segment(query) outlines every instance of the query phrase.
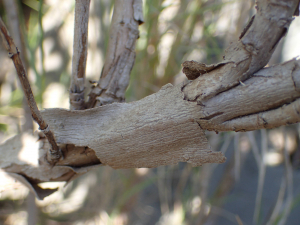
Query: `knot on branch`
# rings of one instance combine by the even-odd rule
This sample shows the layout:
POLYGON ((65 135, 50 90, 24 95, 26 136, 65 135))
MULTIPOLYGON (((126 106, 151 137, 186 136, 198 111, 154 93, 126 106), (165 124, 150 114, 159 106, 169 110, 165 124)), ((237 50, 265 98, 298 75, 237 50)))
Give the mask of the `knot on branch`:
POLYGON ((182 64, 183 68, 182 70, 183 72, 189 80, 194 80, 200 76, 204 74, 208 73, 213 70, 228 63, 228 61, 224 61, 220 63, 209 65, 205 65, 207 64, 197 62, 192 60, 193 61, 186 61, 183 63, 182 64))
POLYGON ((79 110, 84 109, 85 102, 84 99, 84 89, 83 91, 75 93, 72 93, 71 90, 69 95, 71 108, 73 110, 79 110))

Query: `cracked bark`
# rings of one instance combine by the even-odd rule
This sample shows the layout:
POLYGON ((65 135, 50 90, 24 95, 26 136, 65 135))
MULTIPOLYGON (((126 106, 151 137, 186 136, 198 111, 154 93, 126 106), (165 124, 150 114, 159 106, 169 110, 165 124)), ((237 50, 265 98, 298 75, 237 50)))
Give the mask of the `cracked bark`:
MULTIPOLYGON (((239 41, 230 45, 225 54, 225 61, 215 65, 209 66, 193 62, 184 64, 184 70, 193 81, 184 86, 173 86, 169 84, 156 93, 136 102, 105 105, 106 99, 103 106, 88 110, 72 111, 61 109, 50 109, 42 112, 42 116, 48 121, 61 148, 64 156, 53 168, 46 164, 43 156, 48 144, 45 138, 40 140, 42 147, 38 146, 34 138, 29 138, 27 134, 17 136, 0 146, 0 152, 3 157, 0 161, 0 167, 23 178, 36 192, 40 198, 49 194, 49 190, 44 191, 36 187, 40 181, 69 181, 100 165, 106 165, 116 168, 151 167, 187 162, 194 166, 198 166, 204 163, 222 163, 225 159, 222 153, 211 151, 203 130, 226 131, 243 131, 275 127, 287 124, 300 122, 300 104, 299 100, 300 70, 299 60, 294 59, 283 64, 263 69, 279 40, 285 33, 295 11, 300 1, 272 1, 259 1, 257 8, 258 12, 253 21, 247 28, 239 41), (20 149, 39 152, 40 157, 32 157, 33 164, 21 160, 18 156, 20 149), (31 144, 23 144, 25 140, 33 140, 31 144)), ((113 66, 106 69, 107 76, 103 76, 98 88, 104 85, 100 92, 105 93, 114 82, 113 73, 118 71, 113 66)), ((119 62, 112 65, 123 65, 113 53, 112 60, 119 62)), ((96 100, 101 102, 101 97, 96 100)), ((133 52, 128 52, 127 56, 133 52)))
POLYGON ((106 55, 106 60, 101 75, 100 79, 97 85, 93 87, 89 95, 89 99, 87 104, 87 108, 92 108, 96 106, 105 105, 114 102, 125 102, 125 92, 129 83, 131 70, 134 64, 135 56, 135 42, 139 35, 138 26, 143 23, 142 4, 142 0, 117 0, 115 4, 111 27, 109 36, 110 36, 108 48, 106 55))
MULTIPOLYGON (((193 82, 187 84, 183 89, 186 99, 190 101, 195 101, 202 102, 239 84, 240 81, 244 81, 247 79, 254 73, 266 65, 274 51, 277 44, 286 33, 290 24, 293 19, 293 15, 300 1, 292 0, 287 1, 279 0, 273 0, 271 1, 258 1, 256 6, 257 12, 253 20, 251 20, 241 36, 242 38, 236 42, 234 42, 225 50, 224 61, 216 65, 219 65, 217 69, 210 70, 210 73, 198 73, 198 78, 193 82)), ((184 67, 183 70, 186 74, 189 69, 190 65, 184 67)), ((197 73, 190 71, 196 77, 197 73)))

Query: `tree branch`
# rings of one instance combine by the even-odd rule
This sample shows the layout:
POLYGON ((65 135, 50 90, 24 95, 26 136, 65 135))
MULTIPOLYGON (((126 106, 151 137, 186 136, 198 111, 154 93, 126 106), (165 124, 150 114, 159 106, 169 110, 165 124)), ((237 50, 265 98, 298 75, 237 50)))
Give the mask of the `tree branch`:
POLYGON ((202 129, 209 130, 213 130, 217 132, 222 131, 248 131, 267 128, 269 129, 284 125, 300 122, 299 112, 300 112, 299 104, 300 90, 300 60, 293 60, 281 64, 263 69, 254 74, 251 78, 235 87, 225 92, 221 93, 213 98, 206 101, 202 109, 202 116, 197 112, 196 119, 201 125, 202 129))
POLYGON ((241 131, 275 127, 291 123, 300 122, 300 91, 300 60, 291 60, 289 62, 259 71, 244 83, 237 86, 212 98, 205 106, 183 100, 183 94, 180 86, 174 87, 170 84, 165 86, 158 92, 139 101, 130 103, 112 104, 88 110, 72 111, 61 109, 48 109, 41 112, 43 117, 48 121, 62 149, 64 158, 59 161, 53 169, 46 163, 42 152, 46 152, 49 144, 43 138, 40 142, 42 147, 37 146, 35 139, 32 144, 26 143, 23 147, 24 139, 22 135, 8 141, 0 147, 0 154, 4 156, 0 161, 0 167, 11 173, 21 174, 33 186, 44 181, 69 181, 99 165, 108 165, 114 168, 154 167, 181 162, 188 162, 194 166, 198 166, 204 163, 223 163, 225 159, 221 152, 211 152, 203 129, 219 131, 226 130, 241 131), (16 151, 26 151, 26 147, 31 149, 27 151, 40 152, 37 166, 33 166, 20 160, 16 151), (15 145, 19 142, 19 147, 15 145))
POLYGON ((27 74, 20 57, 19 52, 8 32, 0 16, 0 33, 2 37, 3 43, 7 51, 9 56, 12 60, 16 69, 17 73, 25 95, 34 120, 39 124, 40 130, 42 130, 51 145, 51 149, 49 150, 48 159, 49 163, 54 164, 58 161, 61 156, 60 150, 56 143, 54 136, 46 122, 43 119, 39 111, 34 98, 27 76, 27 74))
POLYGON ((257 13, 243 32, 240 40, 230 45, 225 52, 224 61, 215 65, 208 66, 201 64, 199 70, 195 70, 195 66, 194 63, 188 62, 184 63, 183 73, 188 73, 188 77, 194 78, 199 76, 195 81, 187 84, 183 89, 185 97, 188 101, 196 101, 205 104, 206 100, 239 84, 240 81, 244 81, 247 79, 254 73, 265 66, 268 62, 276 47, 281 38, 285 36, 292 20, 295 10, 299 5, 299 0, 280 0, 264 1, 262 0, 257 2, 257 13))
POLYGON ((89 100, 87 104, 87 108, 108 104, 114 102, 124 102, 125 98, 125 92, 129 83, 131 70, 133 66, 135 58, 135 42, 139 35, 138 26, 139 24, 143 23, 142 4, 142 0, 116 0, 115 3, 114 10, 109 37, 109 43, 106 55, 106 59, 99 82, 91 91, 89 95, 89 100))
MULTIPOLYGON (((48 144, 44 139, 40 141, 42 147, 33 144, 30 149, 40 153, 34 165, 19 159, 17 152, 28 148, 29 144, 23 144, 25 135, 19 135, 0 146, 0 154, 4 156, 0 161, 0 167, 23 178, 23 182, 28 184, 43 196, 45 193, 38 188, 37 183, 45 181, 69 181, 99 165, 108 165, 114 168, 154 167, 182 162, 188 162, 194 166, 198 166, 204 163, 223 163, 225 159, 221 152, 211 152, 203 130, 213 130, 217 131, 228 130, 243 131, 283 125, 300 121, 299 113, 300 81, 300 65, 299 60, 292 60, 283 64, 257 71, 263 67, 274 50, 276 44, 286 31, 299 1, 260 1, 258 5, 258 14, 240 41, 236 45, 232 44, 227 51, 225 61, 219 64, 211 66, 201 65, 202 70, 209 73, 201 75, 194 81, 183 87, 179 86, 165 85, 160 91, 141 100, 132 103, 112 104, 87 110, 71 111, 60 109, 51 109, 41 112, 43 116, 49 123, 62 149, 64 156, 52 169, 45 161, 44 157, 48 144), (276 118, 269 118, 275 114, 276 118), (258 122, 254 126, 251 122, 258 122)), ((112 63, 107 69, 103 69, 102 79, 97 87, 102 97, 97 99, 101 105, 117 98, 118 90, 115 77, 123 77, 123 71, 129 71, 122 60, 129 59, 132 52, 126 48, 118 58, 108 54, 112 63)), ((126 39, 126 46, 133 46, 135 39, 126 39)), ((117 20, 118 27, 128 20, 117 20)), ((116 46, 114 52, 118 52, 116 46)))
POLYGON ((75 8, 74 31, 73 55, 72 62, 72 72, 70 90, 70 109, 77 110, 84 109, 85 107, 84 95, 85 83, 85 76, 87 55, 88 43, 88 30, 89 10, 90 0, 75 0, 75 8))

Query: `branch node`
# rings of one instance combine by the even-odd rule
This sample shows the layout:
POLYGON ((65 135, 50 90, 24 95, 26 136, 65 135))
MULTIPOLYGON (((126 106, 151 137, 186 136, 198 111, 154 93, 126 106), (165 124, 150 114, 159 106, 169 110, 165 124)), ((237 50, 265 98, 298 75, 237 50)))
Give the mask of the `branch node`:
POLYGON ((48 124, 47 127, 44 129, 39 128, 46 136, 46 132, 47 134, 50 130, 48 124))

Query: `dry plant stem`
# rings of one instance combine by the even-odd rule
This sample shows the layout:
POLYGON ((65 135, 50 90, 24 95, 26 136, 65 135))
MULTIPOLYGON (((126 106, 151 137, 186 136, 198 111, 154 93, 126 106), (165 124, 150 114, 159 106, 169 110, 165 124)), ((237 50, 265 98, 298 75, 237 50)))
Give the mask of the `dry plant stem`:
POLYGON ((285 178, 282 178, 281 185, 278 194, 277 200, 274 208, 271 215, 270 216, 266 224, 267 225, 271 225, 275 224, 276 220, 280 214, 280 212, 283 207, 282 208, 285 193, 286 189, 286 183, 285 178))
POLYGON ((47 124, 43 119, 39 111, 34 98, 27 76, 26 71, 24 67, 20 57, 19 52, 8 32, 1 18, 0 19, 0 27, 3 43, 7 51, 9 56, 12 60, 14 64, 21 84, 25 95, 34 120, 38 123, 40 128, 44 133, 48 140, 51 145, 50 154, 48 155, 48 159, 49 163, 53 164, 57 162, 61 157, 61 153, 59 148, 52 133, 47 124))
POLYGON ((282 64, 260 70, 249 79, 243 83, 206 101, 203 107, 203 116, 195 115, 195 117, 203 129, 218 131, 248 131, 266 128, 272 128, 293 123, 299 122, 300 90, 300 60, 292 60, 282 64))
POLYGON ((90 0, 75 0, 75 8, 74 31, 73 55, 72 62, 72 71, 70 91, 70 109, 76 110, 80 110, 85 108, 84 94, 85 84, 85 76, 87 55, 88 45, 88 30, 89 10, 90 0))
POLYGON ((238 182, 240 180, 241 166, 241 155, 239 147, 240 135, 238 132, 234 137, 234 174, 235 182, 238 182))
POLYGON ((139 35, 138 26, 143 22, 142 5, 142 0, 116 0, 115 3, 114 10, 109 37, 110 36, 108 48, 106 55, 106 59, 98 85, 94 87, 89 95, 89 100, 87 104, 87 108, 91 108, 96 106, 108 104, 114 102, 124 102, 126 89, 129 83, 131 70, 134 64, 135 56, 135 42, 139 35))
POLYGON ((202 72, 195 70, 193 62, 187 62, 183 64, 185 73, 194 78, 199 76, 195 81, 187 84, 183 89, 185 95, 185 99, 191 101, 196 101, 200 104, 205 104, 206 100, 239 84, 240 81, 244 81, 247 79, 254 73, 265 66, 269 60, 277 44, 286 33, 292 20, 296 8, 299 4, 299 0, 275 0, 271 1, 263 0, 257 1, 257 13, 252 21, 243 33, 240 40, 230 45, 225 52, 224 61, 215 65, 208 66, 200 65, 202 72), (206 72, 211 71, 210 74, 206 72))
POLYGON ((292 209, 293 199, 293 170, 290 158, 289 157, 288 147, 286 131, 285 134, 285 140, 284 153, 285 171, 285 175, 287 190, 287 195, 285 205, 282 216, 279 222, 278 223, 279 225, 283 225, 286 224, 286 220, 292 209))
POLYGON ((97 157, 104 165, 108 165, 114 168, 123 168, 156 167, 161 165, 174 164, 181 162, 188 162, 195 166, 205 163, 212 162, 224 162, 225 158, 222 153, 211 152, 206 139, 205 135, 193 118, 192 110, 199 107, 195 104, 191 105, 190 103, 182 99, 182 94, 179 87, 174 87, 170 84, 165 86, 157 93, 149 96, 137 102, 117 104, 113 104, 82 111, 69 111, 61 109, 50 109, 42 112, 43 117, 48 121, 55 134, 58 143, 68 143, 77 146, 86 146, 94 150, 97 157))
POLYGON ((258 224, 259 215, 261 207, 261 205, 263 190, 264 183, 266 171, 265 158, 267 153, 268 143, 266 130, 261 130, 261 141, 262 139, 261 148, 261 158, 260 162, 259 171, 258 184, 256 197, 255 204, 255 208, 254 212, 253 221, 255 224, 258 224))
MULTIPOLYGON (((23 35, 22 37, 20 26, 18 8, 18 4, 16 0, 5 0, 3 1, 7 18, 9 22, 8 26, 9 26, 10 33, 17 46, 19 46, 18 50, 20 51, 20 56, 22 61, 25 65, 25 69, 27 70, 27 60, 26 53, 25 49, 26 49, 24 41, 22 39, 23 35)), ((24 114, 25 121, 22 127, 22 131, 29 130, 33 130, 33 123, 32 118, 29 107, 26 100, 26 97, 24 96, 22 104, 23 104, 24 114)))
MULTIPOLYGON (((163 87, 160 91, 141 100, 132 103, 112 104, 92 109, 71 111, 60 109, 51 109, 41 112, 43 116, 48 122, 60 145, 67 146, 67 150, 63 149, 65 157, 50 172, 48 168, 39 167, 18 166, 14 166, 11 159, 4 159, 0 166, 9 172, 18 173, 26 174, 37 181, 62 180, 69 180, 86 172, 94 165, 101 163, 116 168, 157 167, 157 166, 174 164, 178 162, 188 162, 195 166, 205 163, 222 163, 225 159, 222 153, 211 152, 206 138, 202 128, 220 131, 223 126, 222 120, 213 122, 210 127, 208 121, 215 118, 207 118, 205 111, 207 107, 183 100, 183 94, 180 86, 175 87, 169 84, 163 87), (85 124, 84 129, 81 124, 85 124)), ((287 118, 290 123, 300 122, 300 118, 298 114, 300 110, 300 104, 294 105, 299 99, 300 95, 297 91, 300 78, 300 61, 293 60, 289 62, 259 71, 260 76, 254 76, 242 85, 214 97, 216 99, 221 98, 215 103, 219 106, 215 109, 221 111, 225 118, 239 116, 247 121, 248 113, 261 112, 268 113, 276 111, 278 117, 287 118), (291 110, 280 111, 282 105, 291 110), (267 91, 263 94, 259 89, 267 91), (224 105, 220 100, 224 99, 224 105)), ((272 121, 269 117, 268 127, 274 127, 286 124, 287 119, 272 121)), ((0 152, 11 152, 15 139, 0 147, 0 152)), ((249 125, 243 126, 241 122, 240 131, 247 130, 249 125)), ((227 130, 235 130, 235 127, 227 127, 227 130)), ((260 129, 258 125, 252 129, 260 129)))
MULTIPOLYGON (((7 155, 8 159, 0 161, 0 167, 15 174, 22 174, 36 181, 71 180, 75 177, 87 172, 90 168, 101 163, 115 168, 157 167, 157 166, 175 164, 179 162, 187 162, 194 166, 198 166, 205 163, 219 163, 224 162, 225 158, 221 152, 211 152, 203 130, 227 131, 225 130, 244 131, 258 129, 265 127, 271 128, 289 123, 299 123, 300 102, 300 62, 295 60, 259 71, 251 77, 252 73, 264 66, 268 58, 272 53, 277 42, 283 35, 299 1, 275 1, 269 2, 260 1, 258 5, 258 13, 253 22, 244 33, 236 48, 232 45, 227 52, 225 62, 210 67, 211 72, 196 79, 185 87, 166 85, 160 91, 137 102, 107 105, 92 109, 71 111, 59 109, 50 109, 42 112, 43 117, 47 120, 56 137, 59 144, 67 146, 64 152, 68 152, 66 158, 59 161, 59 165, 49 171, 49 166, 44 168, 43 158, 39 158, 39 166, 32 167, 16 157, 12 163, 11 154, 7 155), (264 122, 251 124, 246 122, 253 116, 264 122), (268 117, 259 118, 261 113, 265 113, 268 117), (199 102, 189 102, 184 100, 184 95, 187 100, 194 100, 199 102), (238 83, 245 78, 249 79, 243 83, 238 83), (198 82, 201 77, 206 77, 202 82, 198 82), (272 116, 276 117, 276 122, 272 116)), ((123 95, 128 83, 130 70, 133 64, 134 53, 133 51, 138 32, 137 28, 139 21, 135 15, 133 5, 136 1, 119 1, 115 4, 124 8, 115 8, 112 32, 116 29, 118 36, 112 35, 107 60, 111 62, 105 64, 99 85, 94 88, 90 96, 89 107, 93 107, 96 100, 101 105, 117 101, 123 101, 123 95), (120 38, 125 33, 126 39, 120 38), (123 12, 129 13, 126 17, 123 12)), ((1 156, 8 151, 17 151, 17 147, 11 148, 21 138, 17 136, 0 147, 1 156)), ((230 176, 225 179, 227 183, 234 178, 230 176)), ((16 50, 11 54, 13 58, 18 55, 16 50)), ((229 187, 221 191, 220 195, 230 189, 229 187)))
MULTIPOLYGON (((43 117, 47 120, 55 135, 59 144, 71 144, 92 149, 101 163, 117 168, 150 167, 175 163, 181 161, 188 161, 195 165, 208 162, 221 162, 224 158, 220 155, 209 154, 206 137, 201 129, 220 131, 225 130, 235 130, 239 131, 259 129, 264 126, 257 123, 251 124, 247 123, 248 119, 253 117, 263 121, 266 127, 271 128, 290 123, 300 122, 299 114, 300 110, 299 98, 300 94, 297 90, 300 85, 300 60, 293 60, 283 64, 261 70, 245 82, 245 86, 240 85, 211 99, 205 106, 201 106, 196 103, 184 101, 180 86, 165 85, 162 90, 139 101, 131 103, 114 104, 83 111, 70 111, 59 109, 50 109, 42 112, 43 117), (239 130, 234 126, 227 126, 227 123, 240 119, 239 130), (263 117, 263 120, 259 117, 260 113, 277 115, 273 117, 263 117), (219 116, 209 117, 210 114, 219 116), (247 122, 243 127, 243 120, 247 122), (195 149, 189 153, 188 149, 195 149), (83 130, 81 124, 85 124, 83 130)), ((90 165, 87 158, 80 166, 90 165)))
POLYGON ((23 45, 21 39, 20 25, 19 21, 18 14, 17 2, 14 0, 3 0, 4 6, 5 6, 5 10, 7 17, 8 22, 9 20, 8 28, 9 26, 11 36, 12 36, 14 41, 16 44, 16 46, 19 46, 18 49, 20 51, 20 55, 22 62, 25 62, 25 59, 23 54, 21 53, 25 52, 23 48, 23 45))
POLYGON ((259 168, 261 162, 261 158, 260 156, 258 147, 255 139, 254 132, 254 131, 246 133, 248 134, 249 142, 250 140, 252 150, 258 167, 259 168))
MULTIPOLYGON (((16 46, 19 46, 20 56, 22 61, 25 65, 27 71, 28 66, 27 64, 25 47, 24 40, 23 42, 20 28, 19 13, 17 0, 5 0, 3 1, 7 18, 8 24, 10 31, 11 35, 13 38, 16 44, 16 46)), ((37 207, 35 203, 35 198, 34 193, 30 192, 27 197, 26 202, 27 220, 27 224, 36 224, 37 222, 37 207)), ((31 113, 28 105, 26 101, 26 97, 24 95, 22 103, 24 111, 23 116, 24 114, 25 121, 23 125, 22 126, 22 131, 31 130, 33 130, 33 123, 31 113)))

